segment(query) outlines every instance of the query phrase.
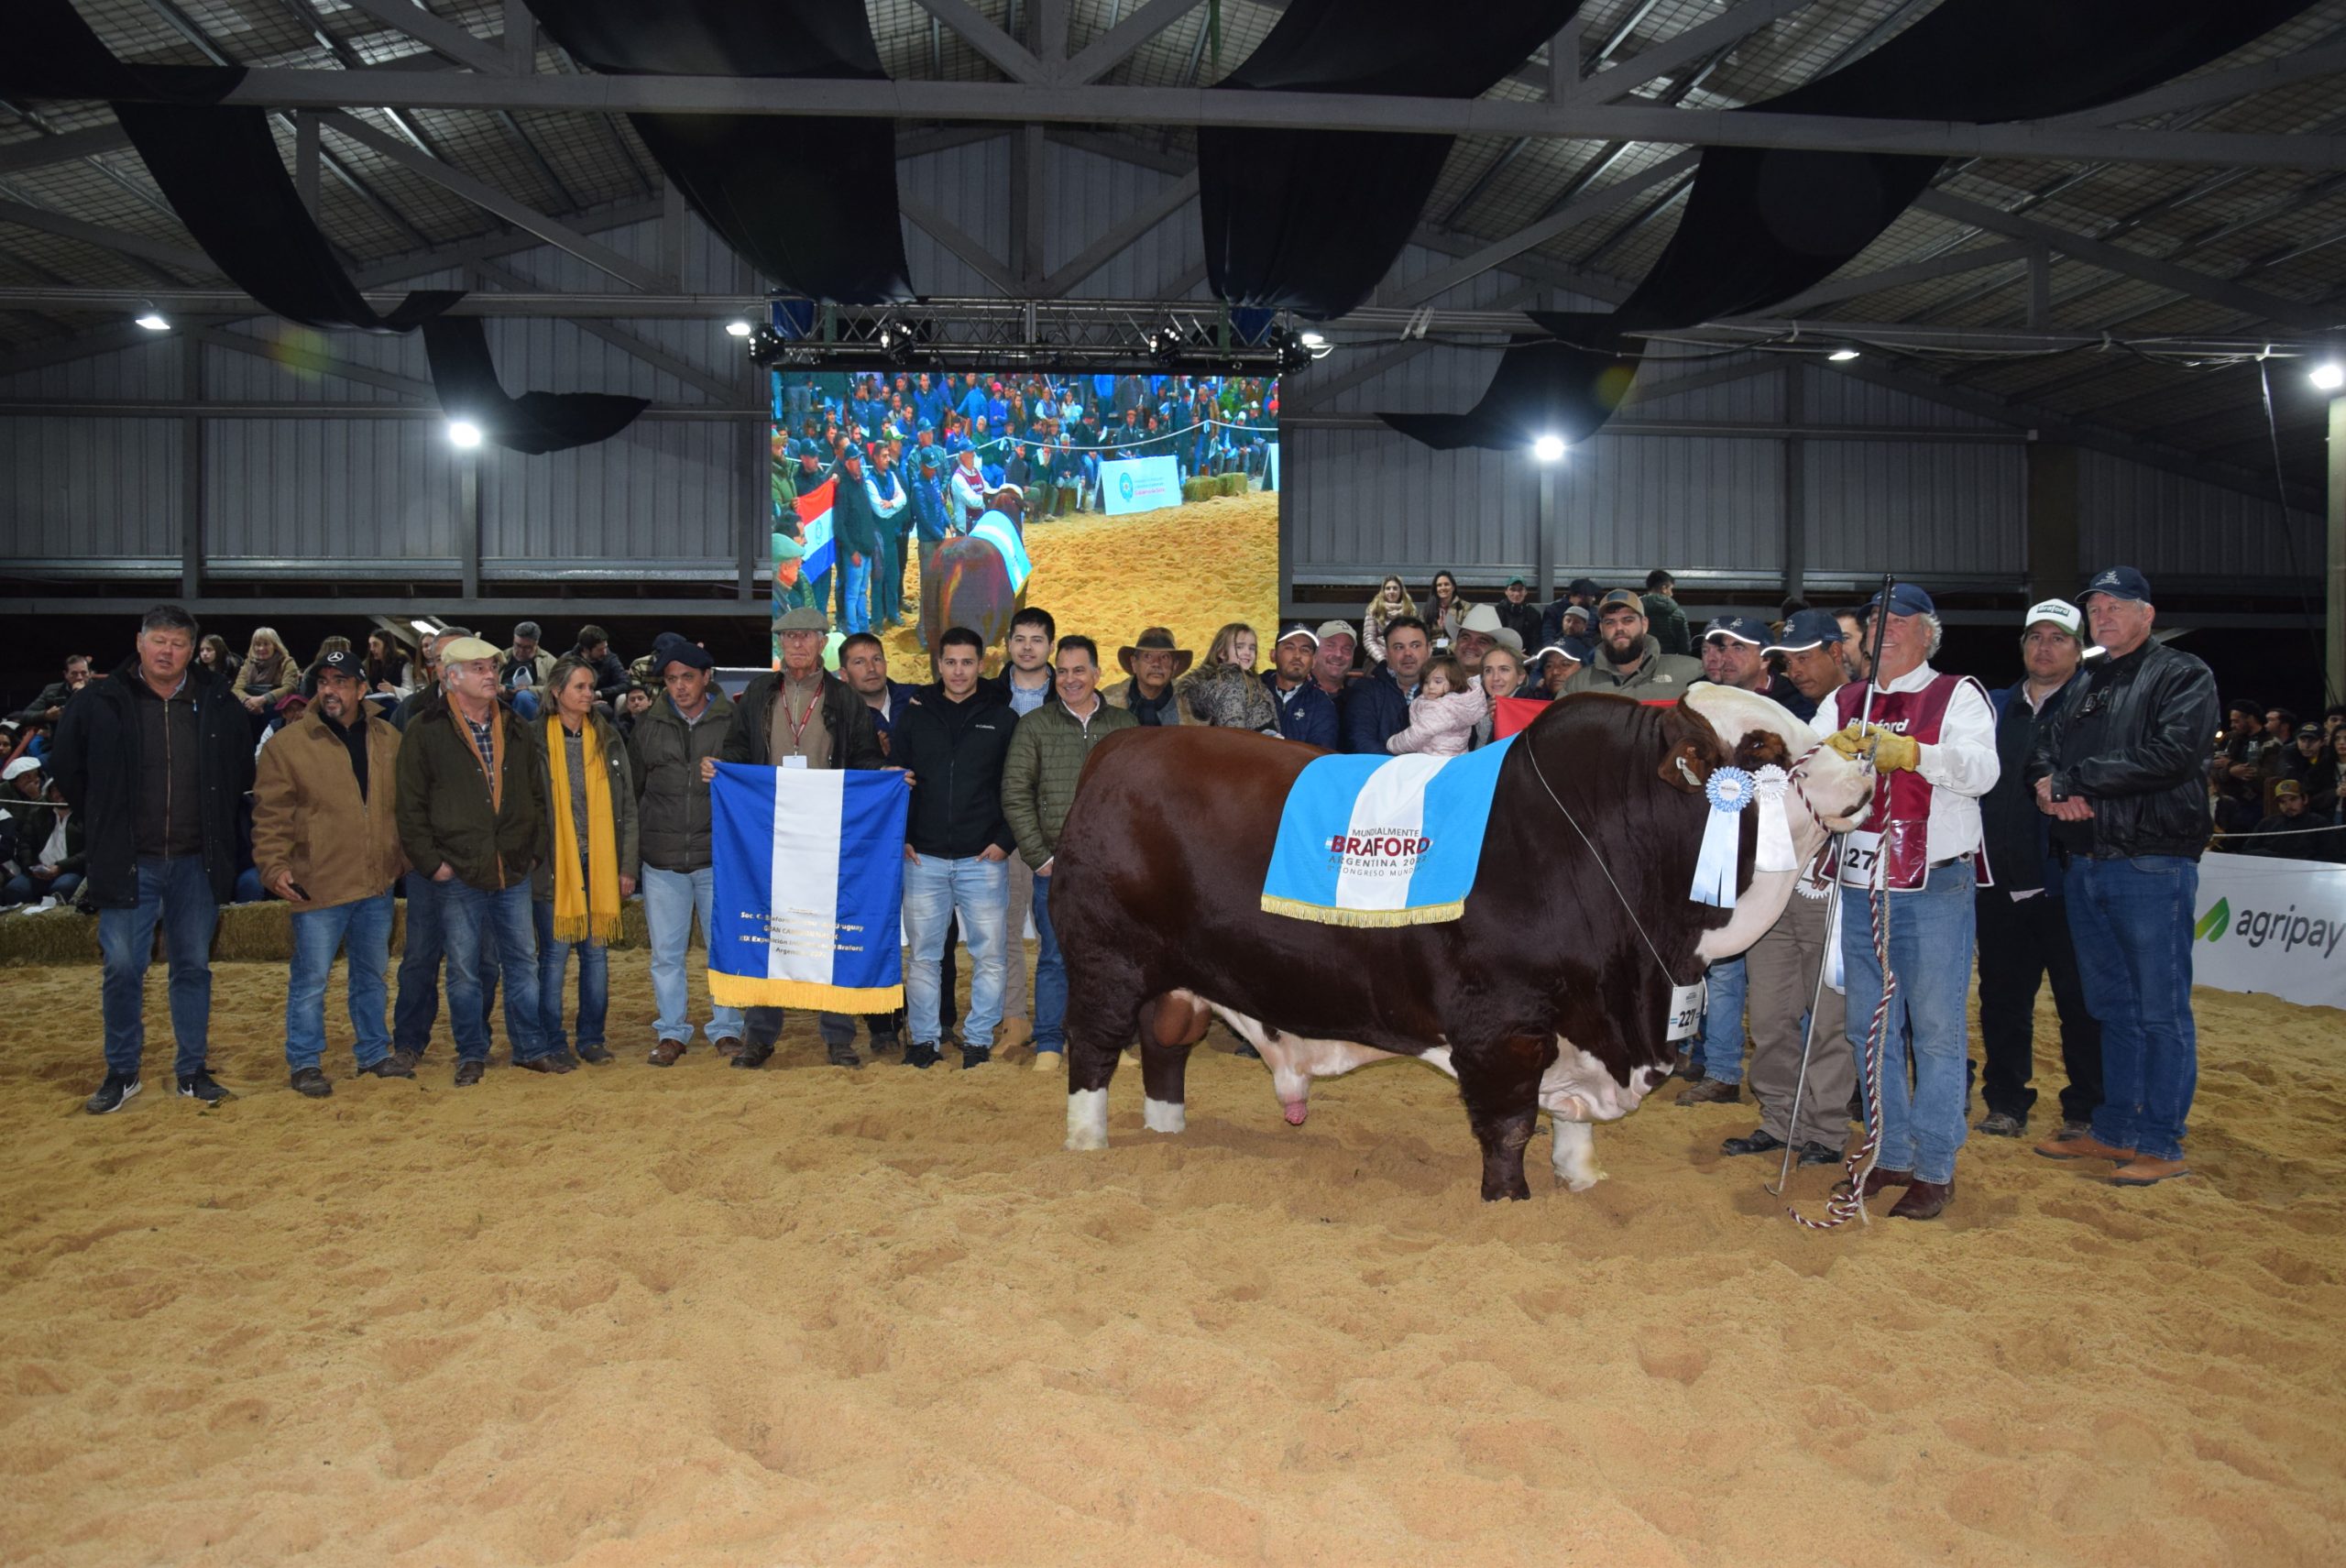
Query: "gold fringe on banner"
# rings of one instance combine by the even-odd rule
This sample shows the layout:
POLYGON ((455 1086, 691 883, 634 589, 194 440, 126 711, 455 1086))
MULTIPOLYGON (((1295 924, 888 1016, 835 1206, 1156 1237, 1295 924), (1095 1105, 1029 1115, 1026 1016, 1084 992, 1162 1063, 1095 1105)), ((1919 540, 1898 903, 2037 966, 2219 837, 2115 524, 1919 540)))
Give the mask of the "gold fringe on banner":
POLYGON ((1260 905, 1265 912, 1326 925, 1359 927, 1392 927, 1456 921, 1464 916, 1464 900, 1392 910, 1365 910, 1322 905, 1265 894, 1261 895, 1260 905))
POLYGON ((905 1004, 904 985, 861 988, 846 987, 784 979, 739 976, 711 970, 706 972, 712 1002, 718 1005, 739 1008, 756 1006, 797 1008, 850 1014, 864 1014, 890 1012, 905 1004))

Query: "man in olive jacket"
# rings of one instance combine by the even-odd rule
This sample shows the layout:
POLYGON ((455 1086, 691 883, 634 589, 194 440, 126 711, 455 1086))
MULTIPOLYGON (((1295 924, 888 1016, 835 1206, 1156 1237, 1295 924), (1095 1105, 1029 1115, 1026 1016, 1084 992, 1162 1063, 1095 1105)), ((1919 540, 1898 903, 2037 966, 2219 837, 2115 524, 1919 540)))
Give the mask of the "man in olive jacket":
POLYGON ((482 992, 483 940, 492 943, 503 982, 506 1029, 515 1065, 543 1072, 569 1071, 569 1058, 552 1049, 541 1027, 530 874, 544 853, 547 828, 543 764, 532 728, 497 703, 499 650, 480 639, 466 636, 450 642, 441 655, 445 701, 420 712, 406 730, 399 757, 397 814, 401 848, 415 869, 440 885, 452 1029, 457 1041, 456 1087, 476 1084, 484 1077, 489 1045, 482 992))
POLYGON ((1140 723, 1131 710, 1108 705, 1097 691, 1100 669, 1096 646, 1088 636, 1069 635, 1059 640, 1056 655, 1057 696, 1021 719, 1003 765, 1001 807, 1023 858, 1034 870, 1033 916, 1038 937, 1038 959, 1034 989, 1035 1068, 1052 1070, 1063 1063, 1068 986, 1063 960, 1049 917, 1048 900, 1056 842, 1073 800, 1083 764, 1100 738, 1140 723))
MULTIPOLYGON (((790 610, 773 623, 782 644, 783 669, 751 678, 736 705, 720 752, 724 762, 764 766, 873 770, 887 767, 869 704, 821 665, 829 620, 819 609, 806 607, 790 610)), ((783 1025, 783 1008, 753 1007, 745 1011, 749 1039, 732 1065, 755 1069, 770 1058, 783 1025)), ((848 1014, 819 1013, 818 1028, 831 1063, 848 1068, 862 1065, 853 1047, 855 1019, 848 1014)), ((879 1014, 880 1027, 884 1032, 887 1017, 879 1014)))
POLYGON ((325 992, 336 948, 347 948, 347 1005, 360 1075, 411 1079, 413 1070, 392 1055, 386 1020, 386 973, 394 909, 391 888, 405 869, 396 817, 396 773, 401 736, 376 705, 365 700, 365 670, 357 653, 339 650, 323 655, 315 667, 317 700, 262 748, 255 789, 253 846, 255 867, 266 890, 291 905, 292 948, 285 1015, 285 1050, 292 1088, 312 1098, 330 1097, 334 1090, 323 1070, 325 992))
POLYGON ((234 898, 242 803, 254 777, 252 727, 225 679, 193 660, 201 628, 182 607, 159 604, 143 617, 134 656, 104 681, 93 681, 64 708, 48 761, 60 791, 83 823, 88 858, 84 894, 98 909, 104 970, 102 995, 106 1078, 84 1107, 93 1113, 113 1113, 139 1092, 144 1040, 143 985, 158 926, 165 932, 178 1094, 213 1104, 227 1095, 207 1071, 211 948, 219 904, 234 898))
MULTIPOLYGON (((710 777, 735 714, 735 706, 712 677, 714 660, 705 649, 675 632, 663 632, 654 641, 652 673, 663 691, 638 718, 628 740, 634 776, 642 869, 641 883, 652 950, 651 972, 656 1012, 651 1066, 670 1067, 685 1054, 692 1037, 685 957, 696 913, 706 939, 715 919, 710 777)), ((740 1055, 746 1027, 740 1009, 714 1005, 705 1032, 712 1047, 729 1060, 740 1055)))

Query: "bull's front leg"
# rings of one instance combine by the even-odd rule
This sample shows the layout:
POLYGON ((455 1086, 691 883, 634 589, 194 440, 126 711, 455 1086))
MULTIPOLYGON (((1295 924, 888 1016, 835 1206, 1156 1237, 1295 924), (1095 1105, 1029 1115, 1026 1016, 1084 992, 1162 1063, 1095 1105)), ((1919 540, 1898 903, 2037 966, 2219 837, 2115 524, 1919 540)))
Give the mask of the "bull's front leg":
POLYGON ((1589 1190, 1606 1175, 1596 1167, 1594 1152, 1593 1127, 1588 1122, 1573 1120, 1551 1112, 1552 1149, 1551 1161, 1556 1179, 1570 1190, 1577 1193, 1589 1190))
POLYGON ((1536 1124, 1538 1085, 1543 1065, 1542 1041, 1529 1036, 1514 1036, 1482 1050, 1454 1045, 1453 1056, 1463 1096, 1484 1157, 1481 1195, 1485 1201, 1528 1201, 1531 1194, 1524 1173, 1524 1154, 1536 1124))

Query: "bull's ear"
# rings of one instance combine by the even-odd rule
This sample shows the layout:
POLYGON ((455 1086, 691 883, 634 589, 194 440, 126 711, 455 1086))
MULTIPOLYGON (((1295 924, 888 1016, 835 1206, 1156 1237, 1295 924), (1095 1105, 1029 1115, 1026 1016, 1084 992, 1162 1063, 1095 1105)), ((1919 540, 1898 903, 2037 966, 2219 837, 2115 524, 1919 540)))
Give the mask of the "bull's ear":
POLYGON ((1734 764, 1747 771, 1753 771, 1770 764, 1789 769, 1792 759, 1790 749, 1783 738, 1773 731, 1754 729, 1746 733, 1735 749, 1734 764))

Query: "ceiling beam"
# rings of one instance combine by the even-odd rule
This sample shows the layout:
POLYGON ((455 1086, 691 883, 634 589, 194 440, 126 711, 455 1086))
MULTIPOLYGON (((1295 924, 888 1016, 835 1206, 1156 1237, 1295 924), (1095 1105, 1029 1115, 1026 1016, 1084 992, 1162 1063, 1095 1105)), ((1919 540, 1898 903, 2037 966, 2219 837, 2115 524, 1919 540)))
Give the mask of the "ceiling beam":
POLYGON ((1953 253, 1925 260, 1831 280, 1798 296, 1769 308, 1769 314, 1782 317, 1798 316, 1804 312, 1884 291, 2025 259, 2036 247, 2025 242, 2016 240, 1953 253))
POLYGON ((1482 247, 1448 267, 1440 269, 1398 289, 1392 296, 1378 302, 1397 306, 1420 305, 1484 272, 1552 239, 1574 226, 1633 199, 1654 185, 1690 170, 1699 161, 1699 153, 1689 151, 1650 167, 1595 193, 1572 202, 1547 217, 1504 238, 1482 247))
POLYGON ((421 176, 608 274, 650 293, 674 292, 677 283, 595 242, 570 226, 539 212, 473 177, 378 131, 348 114, 334 113, 320 116, 323 126, 421 176))
POLYGON ((1941 191, 1927 191, 1913 202, 1917 209, 2034 243, 2090 265, 2134 278, 2303 331, 2319 331, 2336 323, 2334 313, 2165 261, 1941 191))
POLYGON ((2117 129, 2034 122, 1991 125, 1648 106, 1195 88, 644 75, 511 78, 448 71, 334 71, 262 68, 250 71, 227 101, 290 108, 363 106, 579 113, 731 113, 907 119, 1356 130, 1507 137, 1518 136, 1963 157, 2333 170, 2346 166, 2346 137, 2117 129))
POLYGON ((1639 87, 1731 46, 1787 16, 1814 4, 1816 0, 1744 0, 1719 16, 1680 33, 1624 60, 1621 64, 1584 82, 1568 96, 1581 104, 1606 104, 1628 97, 1639 87))
POLYGON ((502 38, 482 39, 462 27, 440 17, 410 0, 340 0, 343 4, 423 43, 443 55, 483 73, 500 75, 508 73, 509 64, 502 38))
POLYGON ((913 0, 915 4, 942 22, 981 55, 1018 83, 1037 84, 1047 82, 1049 74, 1042 62, 966 0, 913 0))
POLYGON ((1204 0, 1150 0, 1097 38, 1069 60, 1059 75, 1058 84, 1064 89, 1093 83, 1136 51, 1141 46, 1189 15, 1204 0))
POLYGON ((1193 170, 1092 242, 1058 271, 1044 279, 1040 286, 1041 298, 1064 297, 1069 291, 1196 198, 1200 189, 1200 175, 1193 170))
POLYGON ((145 236, 117 230, 13 201, 0 200, 0 222, 73 239, 105 249, 203 275, 218 275, 218 269, 203 252, 145 236))

